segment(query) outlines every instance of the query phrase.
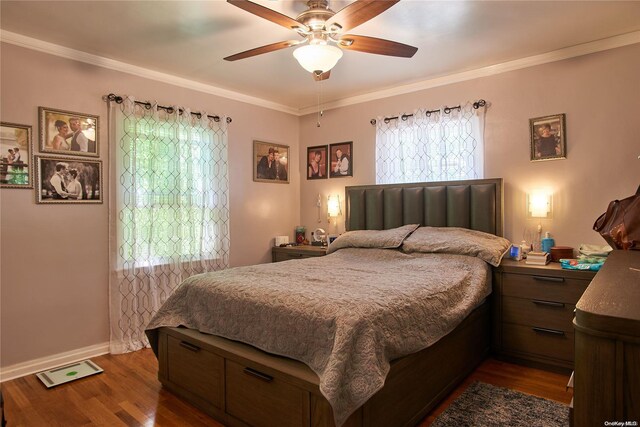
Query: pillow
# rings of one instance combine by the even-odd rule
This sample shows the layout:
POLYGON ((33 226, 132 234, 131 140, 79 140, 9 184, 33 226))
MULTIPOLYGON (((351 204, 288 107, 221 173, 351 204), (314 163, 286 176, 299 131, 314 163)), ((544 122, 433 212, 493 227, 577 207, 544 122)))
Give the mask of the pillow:
POLYGON ((327 254, 329 254, 343 248, 398 248, 403 242, 409 234, 419 227, 419 224, 412 224, 385 230, 357 230, 344 233, 334 240, 328 247, 327 254))
POLYGON ((444 253, 466 255, 478 257, 493 266, 498 266, 505 254, 509 251, 511 244, 507 239, 484 232, 456 227, 419 227, 403 242, 402 251, 408 252, 444 253))

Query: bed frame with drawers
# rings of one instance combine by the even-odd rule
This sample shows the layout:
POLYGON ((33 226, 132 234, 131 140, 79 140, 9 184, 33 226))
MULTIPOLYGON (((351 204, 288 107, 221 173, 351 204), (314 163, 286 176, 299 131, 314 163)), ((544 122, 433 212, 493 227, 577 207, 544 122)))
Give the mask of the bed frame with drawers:
MULTIPOLYGON (((320 392, 318 376, 307 366, 295 360, 266 353, 251 346, 189 329, 164 327, 160 329, 152 341, 159 360, 159 378, 165 388, 187 400, 227 426, 330 427, 335 425, 331 407, 320 392)), ((421 351, 393 361, 384 387, 348 418, 344 426, 411 426, 417 424, 473 370, 488 354, 490 346, 490 309, 488 300, 473 311, 456 329, 433 345, 421 351)), ((503 199, 502 178, 465 181, 346 187, 346 226, 347 230, 368 229, 387 229, 414 223, 433 226, 457 226, 503 235, 503 199)))

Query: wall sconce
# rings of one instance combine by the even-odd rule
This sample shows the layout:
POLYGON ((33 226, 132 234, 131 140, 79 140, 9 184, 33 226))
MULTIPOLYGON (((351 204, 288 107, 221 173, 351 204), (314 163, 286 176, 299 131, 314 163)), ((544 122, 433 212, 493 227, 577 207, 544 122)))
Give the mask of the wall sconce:
POLYGON ((552 218, 552 196, 551 192, 544 190, 535 190, 527 194, 527 214, 528 218, 539 218, 548 219, 552 218))
MULTIPOLYGON (((327 201, 327 210, 328 222, 330 222, 331 218, 335 218, 342 215, 340 203, 340 199, 339 195, 329 195, 327 201)), ((336 222, 337 225, 337 219, 336 222)))

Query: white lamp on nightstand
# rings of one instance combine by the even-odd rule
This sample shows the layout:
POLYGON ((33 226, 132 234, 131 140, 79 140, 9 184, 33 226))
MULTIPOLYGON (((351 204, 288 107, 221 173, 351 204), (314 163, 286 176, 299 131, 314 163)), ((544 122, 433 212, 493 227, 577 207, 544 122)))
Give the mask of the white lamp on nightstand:
MULTIPOLYGON (((552 219, 552 194, 550 191, 543 189, 534 190, 527 194, 527 218, 552 219)), ((540 245, 542 238, 542 225, 538 222, 537 231, 538 236, 535 245, 535 250, 540 250, 540 245)))
POLYGON ((340 199, 339 195, 329 195, 327 201, 327 209, 328 221, 330 222, 333 217, 337 225, 337 220, 336 218, 342 214, 341 209, 340 203, 340 199))
POLYGON ((527 212, 529 218, 541 218, 548 219, 552 218, 552 195, 550 191, 546 190, 535 190, 527 194, 527 212))

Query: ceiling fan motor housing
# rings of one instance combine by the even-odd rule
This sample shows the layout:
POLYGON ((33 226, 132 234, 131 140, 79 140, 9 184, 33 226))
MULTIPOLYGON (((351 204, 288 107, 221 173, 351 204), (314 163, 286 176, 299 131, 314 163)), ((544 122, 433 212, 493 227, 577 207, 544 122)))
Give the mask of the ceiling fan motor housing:
POLYGON ((330 30, 325 28, 325 24, 328 19, 335 15, 334 11, 328 8, 328 4, 327 0, 311 0, 307 2, 309 9, 301 13, 295 20, 307 26, 312 32, 316 32, 326 30, 330 30))

